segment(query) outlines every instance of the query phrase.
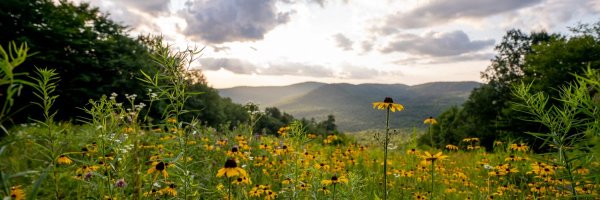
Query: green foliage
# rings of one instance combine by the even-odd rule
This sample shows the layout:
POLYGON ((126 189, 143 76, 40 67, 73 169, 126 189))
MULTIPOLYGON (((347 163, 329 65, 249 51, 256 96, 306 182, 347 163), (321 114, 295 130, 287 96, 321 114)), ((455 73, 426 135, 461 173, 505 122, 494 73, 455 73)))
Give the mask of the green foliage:
MULTIPOLYGON (((436 143, 440 147, 461 137, 477 137, 481 139, 481 145, 485 146, 487 150, 492 150, 494 140, 503 139, 519 140, 529 142, 535 150, 540 151, 542 142, 524 132, 545 132, 549 127, 542 126, 537 122, 524 120, 525 114, 512 108, 510 102, 518 102, 520 100, 511 93, 513 86, 523 81, 532 83, 530 90, 534 93, 542 92, 550 96, 559 96, 560 90, 555 89, 564 87, 576 80, 576 74, 583 74, 588 64, 592 68, 600 68, 600 27, 597 22, 594 26, 580 25, 572 29, 573 35, 567 36, 542 32, 526 34, 518 30, 511 30, 507 32, 502 41, 496 47, 497 54, 488 68, 481 76, 489 82, 473 91, 466 102, 457 110, 449 110, 440 117, 452 116, 459 112, 461 120, 451 120, 441 119, 439 124, 435 126, 433 132, 436 143), (454 138, 449 140, 445 138, 454 138)), ((548 101, 548 106, 559 106, 565 103, 551 97, 548 101)), ((422 142, 428 139, 421 138, 422 142)))
POLYGON ((0 128, 2 132, 0 132, 0 137, 8 133, 7 129, 4 126, 4 122, 10 119, 11 115, 11 109, 15 102, 15 97, 19 95, 24 85, 34 85, 23 78, 29 74, 16 72, 15 68, 23 63, 28 56, 29 49, 26 43, 21 44, 18 48, 15 42, 11 42, 6 50, 0 45, 0 100, 2 100, 2 107, 0 111, 0 128))
MULTIPOLYGON (((30 56, 14 73, 33 73, 36 66, 45 66, 55 70, 62 78, 60 87, 56 88, 56 94, 62 96, 56 101, 57 119, 63 120, 85 115, 82 109, 89 99, 95 99, 118 90, 123 93, 136 94, 145 94, 145 89, 142 84, 135 79, 142 70, 152 74, 157 70, 156 66, 149 57, 147 48, 140 40, 128 37, 126 28, 110 20, 96 8, 91 8, 89 4, 83 3, 76 5, 67 1, 54 2, 49 0, 7 0, 0 2, 0 29, 4 30, 0 37, 0 41, 10 41, 25 42, 30 46, 30 51, 39 53, 34 56, 30 56)), ((22 122, 30 118, 39 118, 34 111, 29 101, 19 101, 14 106, 26 109, 12 117, 17 122, 22 122)), ((23 99, 34 99, 34 95, 28 91, 23 91, 23 99)))
MULTIPOLYGON (((571 183, 571 189, 575 187, 576 180, 585 180, 586 178, 578 177, 574 171, 588 164, 587 162, 600 155, 587 153, 595 146, 599 145, 597 138, 600 137, 598 123, 598 119, 600 119, 600 105, 590 94, 590 87, 595 90, 600 89, 600 77, 598 71, 588 68, 585 76, 578 76, 577 82, 560 88, 559 93, 559 98, 553 98, 561 104, 550 104, 550 96, 542 92, 532 93, 532 84, 527 85, 523 83, 515 87, 514 94, 521 101, 514 104, 514 109, 527 114, 530 116, 529 120, 542 124, 548 128, 548 132, 527 132, 531 135, 543 141, 542 146, 550 148, 550 152, 554 152, 555 159, 545 160, 563 167, 567 176, 571 183)), ((577 199, 579 197, 578 192, 572 189, 572 192, 577 199)))

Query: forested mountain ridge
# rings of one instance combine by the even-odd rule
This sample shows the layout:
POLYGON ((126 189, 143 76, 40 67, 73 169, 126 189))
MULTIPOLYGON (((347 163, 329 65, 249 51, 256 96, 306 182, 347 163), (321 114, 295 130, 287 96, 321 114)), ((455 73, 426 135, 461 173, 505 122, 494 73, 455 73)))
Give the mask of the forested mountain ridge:
POLYGON ((384 97, 389 96, 405 106, 405 110, 395 114, 391 127, 404 127, 421 126, 423 119, 429 116, 436 116, 449 107, 462 104, 468 97, 472 89, 478 87, 481 83, 473 82, 435 82, 411 86, 402 84, 362 84, 356 85, 344 83, 327 84, 323 83, 307 82, 284 86, 251 87, 245 86, 223 89, 219 89, 220 96, 231 98, 233 102, 241 103, 252 102, 258 104, 262 107, 277 107, 283 111, 289 113, 298 118, 314 118, 320 120, 330 114, 334 115, 339 129, 345 131, 354 131, 373 128, 379 128, 382 124, 385 116, 376 110, 372 109, 371 102, 382 101, 384 97))

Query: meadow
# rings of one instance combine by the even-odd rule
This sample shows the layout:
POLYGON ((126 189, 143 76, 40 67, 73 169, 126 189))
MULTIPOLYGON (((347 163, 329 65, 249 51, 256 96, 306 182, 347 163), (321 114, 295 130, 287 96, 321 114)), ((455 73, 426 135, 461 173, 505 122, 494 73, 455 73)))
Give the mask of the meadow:
MULTIPOLYGON (((220 131, 192 123, 168 119, 162 124, 147 128, 128 122, 129 111, 108 116, 108 122, 80 126, 64 123, 54 124, 51 132, 41 124, 29 124, 15 129, 9 138, 3 139, 0 159, 4 189, 2 195, 11 199, 373 199, 382 198, 383 149, 377 144, 360 144, 350 139, 343 141, 336 136, 304 132, 300 124, 296 123, 283 127, 277 136, 253 135, 243 127, 230 131, 220 131)), ((598 179, 585 179, 591 173, 596 173, 600 163, 594 161, 572 171, 577 179, 573 184, 565 175, 565 169, 551 162, 544 156, 531 153, 527 144, 507 141, 497 141, 494 152, 488 152, 478 147, 478 138, 465 138, 461 144, 448 144, 445 149, 422 149, 409 142, 389 149, 387 177, 388 199, 544 199, 573 198, 572 185, 581 199, 598 199, 598 179)), ((116 102, 108 100, 109 106, 116 106, 116 102)))
MULTIPOLYGON (((147 85, 147 94, 106 94, 101 99, 90 100, 84 109, 86 116, 76 116, 76 123, 55 121, 54 101, 60 97, 54 94, 61 78, 53 70, 38 68, 32 77, 34 81, 25 83, 33 88, 36 99, 32 100, 43 115, 42 119, 8 128, 2 127, 8 133, 0 141, 0 165, 1 195, 7 199, 280 199, 598 199, 600 187, 598 158, 579 148, 585 138, 558 134, 538 134, 539 138, 549 141, 547 153, 533 153, 529 145, 518 140, 497 140, 488 152, 480 144, 480 138, 468 137, 455 144, 445 144, 443 150, 417 144, 417 138, 424 133, 407 129, 390 129, 389 112, 402 111, 403 106, 389 98, 371 105, 356 105, 382 110, 381 114, 388 117, 380 123, 384 129, 356 139, 353 135, 309 132, 299 120, 281 127, 275 135, 258 134, 253 131, 256 117, 233 128, 205 126, 199 118, 183 121, 180 116, 191 111, 184 109, 186 100, 195 94, 187 90, 186 74, 181 71, 194 60, 195 51, 173 51, 169 46, 158 43, 152 59, 162 67, 156 74, 144 74, 137 79, 147 85), (159 101, 168 102, 162 119, 150 120, 147 111, 159 101)), ((544 96, 527 96, 526 86, 515 94, 538 99, 529 103, 544 102, 544 96)), ((6 62, 5 71, 13 70, 19 62, 6 62)), ((424 124, 436 125, 435 118, 426 118, 424 124)), ((588 91, 586 85, 576 91, 588 91)), ((563 112, 562 117, 568 118, 571 114, 563 112)), ((8 90, 8 94, 14 94, 17 90, 8 90)), ((13 51, 21 52, 15 45, 13 51)))

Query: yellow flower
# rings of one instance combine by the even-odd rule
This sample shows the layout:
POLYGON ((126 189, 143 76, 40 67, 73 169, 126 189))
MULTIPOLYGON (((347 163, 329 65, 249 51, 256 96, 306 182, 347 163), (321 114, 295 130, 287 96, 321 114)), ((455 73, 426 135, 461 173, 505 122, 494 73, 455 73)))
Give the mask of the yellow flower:
POLYGON ((436 153, 438 154, 433 155, 427 151, 423 153, 425 154, 420 157, 426 161, 433 162, 437 160, 442 160, 448 157, 448 156, 442 154, 442 152, 436 153))
POLYGON ((265 190, 265 192, 264 192, 266 196, 265 195, 265 200, 273 200, 277 198, 277 193, 274 192, 270 190, 265 190))
POLYGON ((169 165, 169 163, 161 162, 163 161, 157 162, 156 161, 152 163, 153 167, 149 168, 147 172, 147 174, 151 174, 156 172, 158 176, 158 174, 162 174, 165 179, 168 178, 168 173, 166 170, 166 169, 169 165))
POLYGON ((249 193, 249 196, 252 197, 260 197, 263 192, 263 190, 258 188, 259 187, 253 187, 249 193))
POLYGON ((407 150, 407 154, 412 155, 418 155, 419 154, 418 150, 415 149, 415 148, 411 148, 413 149, 407 150))
POLYGON ((528 150, 529 148, 526 144, 522 143, 518 143, 520 144, 511 144, 510 149, 513 150, 518 151, 522 151, 524 152, 528 150))
POLYGON ((22 190, 20 184, 19 186, 15 186, 11 187, 10 192, 10 197, 15 200, 20 200, 25 199, 25 192, 22 190))
POLYGON ((158 191, 156 189, 152 189, 152 190, 148 192, 144 192, 143 195, 145 197, 155 196, 159 195, 158 191))
POLYGON ((172 196, 177 196, 177 192, 175 188, 175 184, 170 184, 169 186, 160 190, 159 193, 172 196))
POLYGON ((320 192, 323 192, 323 194, 327 195, 331 193, 332 192, 325 187, 323 187, 317 190, 320 192))
POLYGON ((63 164, 68 165, 72 164, 73 161, 68 157, 65 155, 61 155, 57 160, 58 164, 63 164))
POLYGON ((438 123, 434 118, 430 116, 430 117, 424 120, 424 124, 428 124, 433 125, 438 123))
POLYGON ((344 183, 348 183, 348 179, 343 176, 338 177, 335 175, 331 177, 331 179, 321 181, 321 184, 327 186, 333 184, 344 183))
POLYGON ((452 145, 453 144, 449 144, 445 146, 446 149, 451 150, 458 150, 459 149, 458 146, 452 145))
POLYGON ((404 109, 403 105, 395 103, 393 103, 393 99, 389 97, 386 97, 383 102, 373 102, 373 108, 378 108, 376 109, 380 110, 388 109, 393 112, 397 111, 401 111, 404 109))
POLYGON ((305 191, 309 190, 311 186, 310 184, 303 183, 299 185, 298 184, 298 188, 301 190, 305 191))
POLYGON ((175 118, 169 118, 165 121, 167 121, 167 123, 173 124, 177 122, 177 119, 175 118))
POLYGON ((225 163, 224 167, 218 170, 217 177, 220 177, 224 175, 227 177, 242 176, 247 176, 247 174, 245 170, 239 167, 237 167, 237 165, 236 161, 232 159, 228 159, 225 163))
POLYGON ((251 180, 248 177, 244 176, 240 176, 242 177, 238 177, 235 181, 234 179, 233 184, 238 185, 243 184, 247 184, 247 185, 252 184, 251 180))

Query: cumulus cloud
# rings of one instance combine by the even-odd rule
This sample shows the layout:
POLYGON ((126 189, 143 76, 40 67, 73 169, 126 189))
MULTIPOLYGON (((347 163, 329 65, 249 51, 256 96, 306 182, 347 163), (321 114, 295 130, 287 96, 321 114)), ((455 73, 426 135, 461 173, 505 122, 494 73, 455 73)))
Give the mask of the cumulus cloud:
POLYGON ((211 43, 221 43, 235 41, 253 41, 263 39, 265 34, 279 25, 287 23, 290 18, 291 12, 277 12, 275 4, 277 0, 210 0, 206 1, 193 1, 186 4, 187 8, 181 13, 186 20, 188 25, 184 31, 185 34, 194 38, 198 38, 211 43))
POLYGON ((404 52, 416 55, 425 55, 437 57, 459 55, 465 53, 478 51, 493 45, 495 41, 493 39, 485 40, 470 40, 467 34, 462 31, 452 31, 454 32, 441 33, 431 32, 423 36, 419 36, 411 34, 407 34, 399 35, 396 41, 392 42, 382 49, 381 52, 385 53, 398 52, 404 52))
POLYGON ((336 46, 346 51, 350 51, 353 50, 352 44, 353 46, 353 41, 352 41, 344 35, 341 33, 339 33, 332 36, 334 37, 336 44, 336 46))
POLYGON ((453 20, 463 18, 480 18, 490 16, 509 11, 512 11, 531 6, 542 2, 542 0, 504 0, 500 1, 494 0, 479 0, 475 1, 471 0, 454 0, 450 1, 446 0, 434 0, 427 4, 407 12, 394 14, 386 17, 384 26, 379 28, 385 30, 401 28, 420 28, 447 23, 453 20))

